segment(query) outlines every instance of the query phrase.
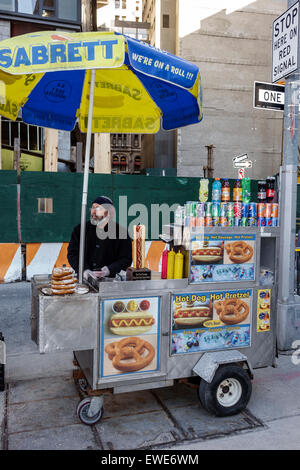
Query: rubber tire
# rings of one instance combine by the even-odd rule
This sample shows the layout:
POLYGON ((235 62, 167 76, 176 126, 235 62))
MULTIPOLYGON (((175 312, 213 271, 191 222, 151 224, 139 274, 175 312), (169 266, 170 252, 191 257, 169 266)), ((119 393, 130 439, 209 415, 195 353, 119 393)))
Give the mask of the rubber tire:
POLYGON ((97 423, 101 420, 104 411, 103 406, 94 416, 90 417, 87 416, 87 412, 90 405, 91 399, 89 398, 85 398, 78 404, 77 409, 77 415, 81 422, 86 425, 93 425, 97 423))
POLYGON ((219 366, 211 383, 206 382, 205 380, 201 379, 198 391, 200 401, 203 407, 209 412, 221 417, 230 416, 239 413, 245 409, 250 399, 252 390, 252 384, 248 372, 239 365, 233 364, 229 365, 223 365, 219 366), (238 380, 242 388, 242 394, 237 403, 229 407, 225 407, 218 402, 217 395, 217 390, 220 383, 224 380, 231 378, 238 380))

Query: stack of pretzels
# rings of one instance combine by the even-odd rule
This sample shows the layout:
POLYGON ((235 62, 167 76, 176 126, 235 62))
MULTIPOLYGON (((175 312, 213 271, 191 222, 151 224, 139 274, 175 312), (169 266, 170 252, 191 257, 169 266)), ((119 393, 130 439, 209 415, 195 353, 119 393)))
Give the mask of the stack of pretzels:
POLYGON ((58 267, 54 268, 52 272, 51 288, 51 292, 53 295, 57 295, 74 294, 75 290, 77 279, 74 278, 74 270, 70 267, 62 266, 64 267, 58 267))

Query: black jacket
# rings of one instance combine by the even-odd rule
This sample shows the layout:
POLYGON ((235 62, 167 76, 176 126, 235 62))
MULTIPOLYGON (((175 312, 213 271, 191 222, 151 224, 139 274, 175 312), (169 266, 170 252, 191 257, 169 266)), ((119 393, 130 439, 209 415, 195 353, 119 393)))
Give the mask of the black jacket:
MULTIPOLYGON (((132 264, 132 242, 128 234, 127 230, 115 223, 115 228, 116 238, 107 238, 101 241, 96 234, 96 226, 92 225, 89 221, 86 224, 85 244, 84 265, 83 270, 89 269, 93 271, 100 270, 103 266, 107 266, 110 272, 110 277, 113 277, 122 270, 126 270, 132 264), (121 234, 122 238, 118 238, 121 234)), ((80 236, 80 223, 73 230, 68 248, 68 261, 77 274, 79 271, 79 258, 80 236)), ((103 231, 107 232, 108 224, 103 231)))

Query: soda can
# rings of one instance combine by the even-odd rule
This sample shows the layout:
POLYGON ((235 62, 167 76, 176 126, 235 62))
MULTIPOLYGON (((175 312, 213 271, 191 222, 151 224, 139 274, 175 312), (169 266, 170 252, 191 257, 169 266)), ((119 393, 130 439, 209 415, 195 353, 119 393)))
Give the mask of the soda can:
POLYGON ((265 218, 266 224, 266 226, 271 227, 272 225, 272 218, 270 217, 266 218, 268 217, 265 218))
POLYGON ((242 216, 242 203, 240 202, 235 202, 233 206, 234 206, 234 217, 237 218, 241 218, 242 216))
POLYGON ((265 226, 266 224, 266 222, 265 217, 258 217, 257 220, 257 226, 260 227, 265 226))
POLYGON ((227 219, 227 223, 229 227, 235 226, 234 225, 234 217, 232 216, 228 216, 227 219))
POLYGON ((211 202, 207 202, 205 208, 205 213, 206 217, 212 217, 212 207, 213 203, 211 202))
POLYGON ((197 225, 197 217, 193 216, 191 218, 191 225, 192 227, 196 227, 197 225))
POLYGON ((234 217, 234 226, 241 226, 241 217, 234 217))
POLYGON ((248 226, 248 217, 244 216, 243 218, 242 216, 241 222, 241 226, 246 227, 244 226, 248 226))
POLYGON ((197 219, 197 227, 204 227, 205 225, 205 217, 203 216, 198 216, 197 219))
POLYGON ((220 203, 216 202, 213 202, 212 209, 212 217, 218 217, 219 219, 220 213, 220 203))
POLYGON ((241 215, 243 219, 243 217, 246 218, 248 217, 248 203, 242 203, 242 213, 241 215))
POLYGON ((224 227, 228 226, 228 221, 226 216, 221 216, 220 219, 220 226, 224 227))
POLYGON ((227 215, 227 203, 221 202, 220 207, 220 217, 226 217, 227 215))
POLYGON ((219 216, 214 216, 213 214, 212 221, 212 226, 219 226, 219 216))
POLYGON ((256 226, 256 217, 250 216, 252 217, 248 217, 248 226, 256 226))
POLYGON ((212 227, 213 225, 213 220, 211 216, 206 216, 205 219, 205 226, 208 227, 212 227))
POLYGON ((277 203, 272 203, 271 206, 271 217, 274 218, 278 218, 279 208, 279 204, 277 203))
POLYGON ((248 218, 252 218, 253 217, 255 218, 257 214, 256 207, 256 203, 251 202, 251 203, 248 204, 248 218))
POLYGON ((204 217, 205 213, 205 203, 201 202, 197 204, 197 216, 200 217, 204 217))
POLYGON ((266 218, 270 218, 271 216, 271 212, 272 204, 270 203, 266 203, 265 206, 265 216, 266 218))
POLYGON ((234 217, 234 204, 232 202, 228 202, 230 203, 227 203, 227 217, 234 217))
POLYGON ((257 217, 260 218, 264 218, 265 216, 265 208, 266 204, 264 203, 258 203, 257 206, 257 217))
POLYGON ((272 227, 277 227, 279 225, 279 221, 278 217, 272 217, 271 221, 272 227))

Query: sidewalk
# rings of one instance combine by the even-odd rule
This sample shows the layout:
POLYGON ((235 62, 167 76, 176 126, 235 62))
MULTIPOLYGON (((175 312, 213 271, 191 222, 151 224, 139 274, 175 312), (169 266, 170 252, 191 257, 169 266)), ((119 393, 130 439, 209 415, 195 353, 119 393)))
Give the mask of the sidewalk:
POLYGON ((217 418, 204 411, 199 402, 196 390, 181 384, 168 388, 105 396, 103 418, 99 423, 91 427, 83 425, 77 417, 76 408, 80 398, 72 377, 72 354, 39 355, 35 344, 30 339, 30 284, 23 282, 9 285, 0 285, 0 299, 1 305, 0 328, 4 335, 7 349, 6 381, 8 390, 0 394, 0 450, 45 450, 58 449, 62 450, 83 449, 105 450, 134 449, 198 450, 221 449, 300 449, 299 431, 300 423, 300 365, 293 364, 291 356, 279 356, 277 368, 258 369, 254 371, 253 390, 246 412, 227 418, 217 418))

